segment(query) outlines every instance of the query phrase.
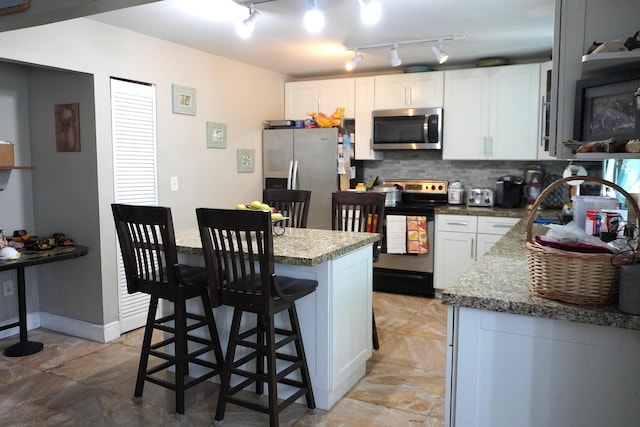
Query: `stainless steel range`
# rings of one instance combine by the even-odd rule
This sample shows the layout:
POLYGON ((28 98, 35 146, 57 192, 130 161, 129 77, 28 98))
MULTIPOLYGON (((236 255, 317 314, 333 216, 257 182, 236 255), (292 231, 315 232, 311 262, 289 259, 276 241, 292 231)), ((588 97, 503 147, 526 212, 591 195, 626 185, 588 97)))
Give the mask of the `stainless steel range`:
POLYGON ((397 180, 383 180, 384 185, 397 185, 402 189, 401 201, 394 206, 385 206, 385 224, 383 232, 382 248, 378 261, 374 263, 374 275, 373 288, 377 291, 432 297, 436 294, 433 285, 435 228, 435 207, 447 204, 448 196, 448 181, 428 179, 399 179, 397 180))

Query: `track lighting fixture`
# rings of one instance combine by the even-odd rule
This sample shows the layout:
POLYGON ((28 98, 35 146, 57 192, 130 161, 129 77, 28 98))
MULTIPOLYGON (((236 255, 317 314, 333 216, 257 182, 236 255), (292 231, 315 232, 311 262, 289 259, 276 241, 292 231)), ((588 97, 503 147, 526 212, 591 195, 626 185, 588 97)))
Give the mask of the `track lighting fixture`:
POLYGON ((447 61, 449 56, 446 52, 442 51, 440 45, 433 45, 432 49, 437 59, 439 64, 442 64, 447 61))
POLYGON ((255 9, 253 9, 253 5, 250 5, 248 10, 250 14, 248 18, 236 23, 236 30, 239 36, 246 39, 250 37, 255 28, 255 23, 258 18, 261 14, 255 9))
POLYGON ((379 0, 359 0, 360 5, 361 9, 361 17, 364 23, 368 25, 374 24, 378 22, 381 16, 381 5, 379 0))
POLYGON ((398 45, 394 43, 393 47, 390 52, 391 52, 391 58, 390 63, 392 67, 397 67, 401 65, 402 63, 398 53, 398 45))
POLYGON ((310 0, 311 8, 305 13, 304 20, 304 24, 306 28, 309 32, 316 33, 322 29, 324 25, 324 16, 322 12, 318 8, 316 0, 310 0))
POLYGON ((362 55, 357 52, 357 50, 356 49, 354 58, 350 61, 345 64, 345 68, 347 71, 351 71, 357 67, 359 63, 363 61, 364 59, 362 55))

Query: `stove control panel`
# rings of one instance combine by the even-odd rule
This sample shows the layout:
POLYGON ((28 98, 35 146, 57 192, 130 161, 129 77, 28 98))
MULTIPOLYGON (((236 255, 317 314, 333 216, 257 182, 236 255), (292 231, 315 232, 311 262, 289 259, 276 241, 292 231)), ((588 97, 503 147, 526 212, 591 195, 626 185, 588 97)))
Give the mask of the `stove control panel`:
POLYGON ((444 180, 420 180, 408 179, 406 180, 384 180, 383 184, 396 184, 402 187, 402 192, 413 193, 440 194, 447 194, 448 188, 448 181, 444 180))

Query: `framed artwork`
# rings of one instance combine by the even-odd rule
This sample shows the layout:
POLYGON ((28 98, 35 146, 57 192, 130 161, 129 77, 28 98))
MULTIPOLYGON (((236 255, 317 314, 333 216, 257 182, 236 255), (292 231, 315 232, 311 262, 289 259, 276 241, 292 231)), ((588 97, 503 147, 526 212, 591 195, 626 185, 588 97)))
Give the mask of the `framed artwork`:
POLYGON ((206 131, 207 135, 206 140, 206 144, 207 148, 221 148, 223 149, 227 147, 227 123, 206 122, 206 131))
POLYGON ((30 0, 0 0, 0 15, 4 15, 23 11, 27 9, 30 5, 30 0))
POLYGON ((80 137, 79 114, 79 103, 65 104, 55 105, 55 119, 56 141, 56 152, 80 152, 80 137))
POLYGON ((254 173, 255 149, 237 149, 237 173, 254 173))
POLYGON ((172 87, 172 101, 173 113, 177 114, 196 115, 196 89, 173 84, 172 87))

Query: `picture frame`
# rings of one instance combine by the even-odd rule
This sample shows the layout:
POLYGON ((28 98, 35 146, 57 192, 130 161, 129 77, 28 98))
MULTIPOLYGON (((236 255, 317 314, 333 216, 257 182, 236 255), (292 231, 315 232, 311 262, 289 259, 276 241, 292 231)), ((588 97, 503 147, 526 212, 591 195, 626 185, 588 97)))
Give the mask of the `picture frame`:
POLYGON ((597 141, 613 138, 616 143, 626 143, 629 139, 640 138, 640 108, 637 94, 640 90, 640 71, 632 71, 623 73, 603 75, 576 81, 576 91, 574 121, 574 138, 578 141, 597 141))
POLYGON ((81 152, 80 137, 80 128, 79 103, 73 103, 71 104, 59 104, 54 106, 55 120, 55 139, 57 152, 81 152))
POLYGON ((210 122, 206 122, 206 144, 207 148, 212 148, 225 149, 227 146, 227 123, 210 122))
POLYGON ((196 114, 196 89, 184 86, 174 84, 172 87, 172 110, 174 114, 190 115, 195 116, 196 114))

